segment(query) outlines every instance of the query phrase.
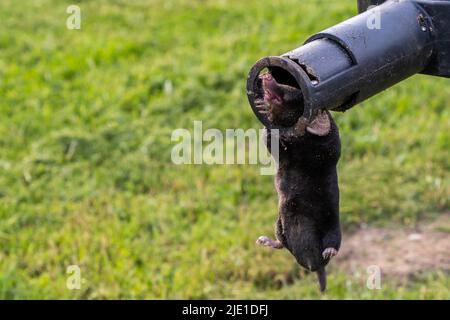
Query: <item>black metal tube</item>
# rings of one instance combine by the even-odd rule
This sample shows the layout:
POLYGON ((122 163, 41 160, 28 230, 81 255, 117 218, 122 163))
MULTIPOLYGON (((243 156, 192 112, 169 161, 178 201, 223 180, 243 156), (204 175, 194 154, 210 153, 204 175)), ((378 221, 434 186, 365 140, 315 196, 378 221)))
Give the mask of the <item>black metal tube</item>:
POLYGON ((267 57, 260 60, 251 69, 247 83, 247 92, 251 106, 261 121, 268 127, 272 127, 265 117, 257 112, 254 101, 261 98, 262 91, 258 77, 263 69, 267 68, 278 82, 294 85, 301 89, 304 95, 303 116, 311 120, 319 109, 325 109, 344 111, 406 78, 424 70, 433 54, 433 28, 431 20, 427 13, 414 1, 389 0, 377 7, 314 35, 307 40, 304 45, 278 57, 267 57), (380 28, 370 28, 367 22, 379 15, 380 28))

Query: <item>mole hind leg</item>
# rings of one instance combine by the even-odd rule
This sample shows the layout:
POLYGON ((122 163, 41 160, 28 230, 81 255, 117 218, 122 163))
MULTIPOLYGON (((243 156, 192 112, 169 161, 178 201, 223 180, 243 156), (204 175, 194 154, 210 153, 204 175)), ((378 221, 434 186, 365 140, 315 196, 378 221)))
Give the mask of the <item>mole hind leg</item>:
POLYGON ((283 225, 282 220, 280 215, 279 214, 275 227, 275 233, 277 241, 280 242, 283 247, 288 248, 287 242, 286 242, 284 234, 283 225))
POLYGON ((277 240, 273 240, 266 236, 261 236, 257 239, 256 243, 261 245, 268 246, 275 249, 280 249, 284 248, 283 242, 279 240, 282 239, 282 227, 280 217, 278 217, 275 230, 277 240))
POLYGON ((261 236, 257 239, 256 243, 260 245, 267 246, 276 249, 281 249, 283 248, 283 244, 278 240, 273 240, 269 238, 266 236, 261 236))
POLYGON ((341 234, 339 222, 334 222, 333 227, 328 230, 323 239, 323 245, 324 251, 323 249, 322 256, 325 261, 326 260, 330 259, 337 255, 338 251, 340 247, 341 239, 341 234))

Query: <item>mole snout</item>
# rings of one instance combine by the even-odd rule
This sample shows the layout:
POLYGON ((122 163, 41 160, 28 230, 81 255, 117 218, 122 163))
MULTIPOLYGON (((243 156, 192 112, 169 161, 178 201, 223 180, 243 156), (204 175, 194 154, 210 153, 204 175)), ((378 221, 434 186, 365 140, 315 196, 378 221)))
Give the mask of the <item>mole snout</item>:
POLYGON ((277 82, 275 78, 270 73, 266 73, 260 76, 263 94, 263 100, 258 100, 257 108, 259 113, 267 116, 268 120, 272 122, 274 125, 288 127, 294 125, 295 123, 303 113, 303 96, 301 90, 297 88, 283 84, 277 82))

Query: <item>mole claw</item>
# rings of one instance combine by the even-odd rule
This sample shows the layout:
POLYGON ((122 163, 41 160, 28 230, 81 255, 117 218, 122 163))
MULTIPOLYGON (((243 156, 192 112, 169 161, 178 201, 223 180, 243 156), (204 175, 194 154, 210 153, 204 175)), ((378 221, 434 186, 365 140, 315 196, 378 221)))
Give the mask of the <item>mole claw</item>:
POLYGON ((270 239, 266 236, 260 236, 256 241, 257 244, 262 245, 267 245, 270 241, 270 239))
POLYGON ((322 255, 324 259, 330 259, 336 255, 337 254, 337 250, 331 247, 328 248, 327 248, 323 251, 322 255))

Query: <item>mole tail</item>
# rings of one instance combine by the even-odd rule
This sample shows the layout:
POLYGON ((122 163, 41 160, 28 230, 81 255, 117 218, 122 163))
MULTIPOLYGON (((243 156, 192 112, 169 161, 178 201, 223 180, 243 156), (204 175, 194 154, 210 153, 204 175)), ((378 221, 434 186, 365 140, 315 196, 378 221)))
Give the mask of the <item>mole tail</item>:
POLYGON ((324 267, 321 267, 321 268, 317 270, 317 275, 320 288, 320 292, 323 293, 326 291, 326 272, 324 267))

